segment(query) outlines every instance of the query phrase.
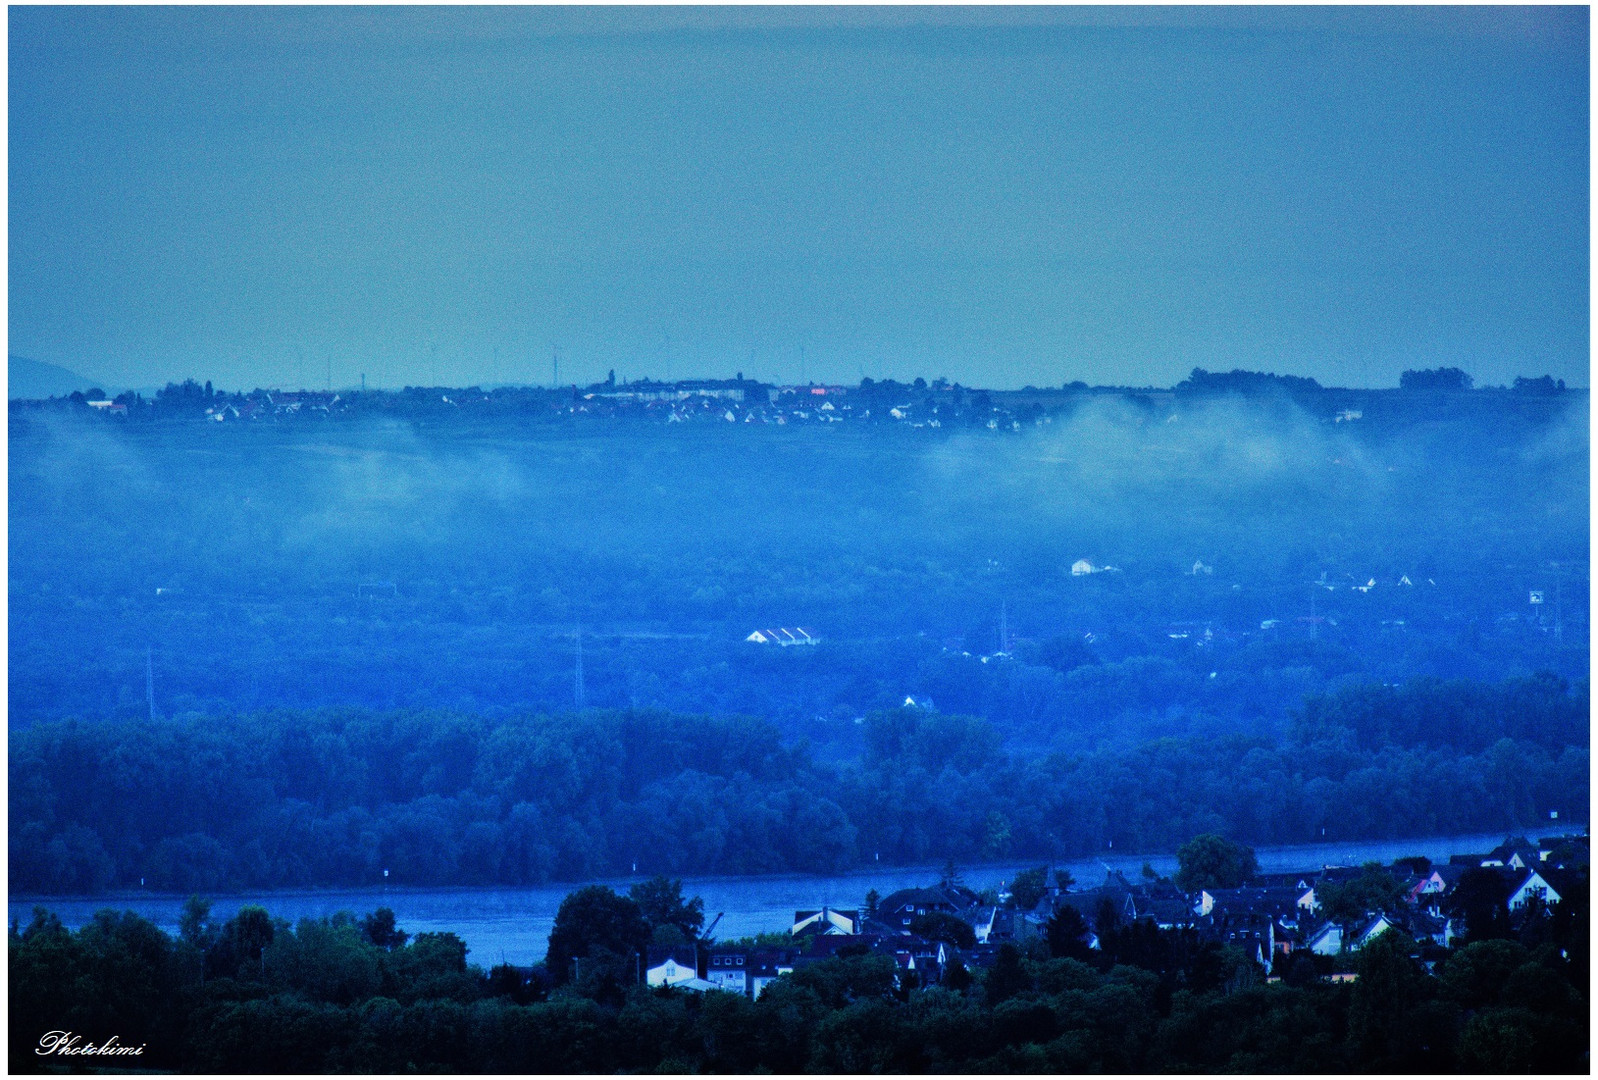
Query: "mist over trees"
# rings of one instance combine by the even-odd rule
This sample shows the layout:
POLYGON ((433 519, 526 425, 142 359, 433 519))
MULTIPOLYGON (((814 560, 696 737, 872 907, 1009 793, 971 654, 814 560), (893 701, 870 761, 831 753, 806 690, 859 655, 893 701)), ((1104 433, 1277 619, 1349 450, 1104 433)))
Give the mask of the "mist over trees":
MULTIPOLYGON (((1582 805, 1587 777, 1587 435, 1583 396, 1518 389, 1438 395, 1328 390, 1283 376, 1198 372, 1173 392, 993 392, 1014 426, 927 426, 957 394, 965 409, 978 394, 943 382, 849 387, 863 409, 901 411, 879 424, 652 426, 642 421, 487 418, 115 423, 42 411, 14 415, 10 433, 11 867, 18 888, 85 892, 144 879, 166 888, 366 882, 386 866, 417 884, 572 880, 645 860, 664 873, 839 869, 863 860, 1045 858, 1104 849, 1170 850, 1198 833, 1221 832, 1251 844, 1519 826, 1582 805), (744 640, 756 628, 808 626, 820 643, 784 648, 744 640)), ((197 383, 167 395, 175 403, 217 396, 197 383)))

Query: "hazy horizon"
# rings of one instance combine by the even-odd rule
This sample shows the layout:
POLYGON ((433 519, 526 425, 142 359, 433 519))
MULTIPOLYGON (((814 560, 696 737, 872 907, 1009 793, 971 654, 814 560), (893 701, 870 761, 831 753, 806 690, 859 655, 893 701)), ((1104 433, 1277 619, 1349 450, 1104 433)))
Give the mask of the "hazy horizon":
POLYGON ((1393 387, 1403 369, 1460 366, 1485 386, 1543 374, 1588 384, 1588 14, 1583 8, 1161 9, 14 8, 10 17, 10 352, 128 387, 193 377, 226 386, 456 385, 549 382, 557 346, 562 382, 734 375, 782 383, 941 376, 970 386, 1173 385, 1195 367, 1309 376, 1328 386, 1393 387))

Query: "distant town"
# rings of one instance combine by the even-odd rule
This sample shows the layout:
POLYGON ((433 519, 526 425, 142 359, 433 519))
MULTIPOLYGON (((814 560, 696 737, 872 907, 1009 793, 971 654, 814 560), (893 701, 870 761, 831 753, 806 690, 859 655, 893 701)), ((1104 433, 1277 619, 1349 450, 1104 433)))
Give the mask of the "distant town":
POLYGON ((1342 389, 1321 387, 1314 379, 1237 370, 1217 374, 1198 369, 1172 389, 1092 386, 1078 381, 1055 387, 990 390, 965 387, 944 378, 908 382, 863 378, 858 385, 818 384, 777 385, 743 378, 617 381, 613 370, 605 381, 584 386, 407 387, 397 390, 364 388, 354 389, 258 389, 228 392, 191 379, 169 384, 149 398, 133 390, 110 396, 97 388, 52 398, 11 400, 12 414, 66 409, 122 421, 297 422, 334 419, 395 418, 424 421, 514 418, 545 421, 611 419, 671 424, 872 424, 934 429, 964 427, 1008 432, 1052 423, 1055 416, 1093 398, 1115 398, 1152 412, 1168 413, 1180 404, 1225 394, 1286 398, 1333 424, 1412 414, 1416 410, 1491 408, 1571 393, 1551 376, 1517 378, 1511 387, 1473 389, 1472 377, 1456 368, 1404 372, 1398 389, 1342 389))

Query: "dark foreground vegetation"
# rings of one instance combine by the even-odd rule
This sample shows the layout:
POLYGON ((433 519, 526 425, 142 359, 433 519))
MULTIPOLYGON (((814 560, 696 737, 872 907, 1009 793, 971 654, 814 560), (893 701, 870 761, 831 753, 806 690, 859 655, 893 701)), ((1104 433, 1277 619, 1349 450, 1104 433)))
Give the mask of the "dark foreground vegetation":
POLYGON ((1557 812, 1562 822, 1582 821, 1589 788, 1588 687, 1544 675, 1492 685, 1431 680, 1398 687, 1356 686, 1308 700, 1282 736, 1208 733, 1046 757, 1008 752, 986 720, 905 707, 873 713, 854 726, 849 756, 818 757, 765 720, 597 710, 554 716, 340 710, 37 724, 10 732, 10 878, 13 890, 66 893, 139 885, 170 891, 373 884, 385 879, 403 884, 531 884, 625 873, 634 864, 647 873, 832 872, 879 859, 899 863, 1074 857, 1101 851, 1169 851, 1197 832, 1224 832, 1258 845, 1538 828, 1557 812))
POLYGON ((1241 948, 1143 922, 1120 927, 1112 910, 1099 916, 1095 949, 1084 945, 1085 923, 1057 918, 1026 944, 952 953, 935 986, 865 944, 797 960, 753 999, 741 993, 642 986, 639 961, 646 940, 696 931, 702 912, 689 905, 653 906, 591 886, 566 898, 551 937, 551 956, 583 958, 581 964, 483 970, 467 962, 466 948, 452 933, 407 935, 385 908, 361 919, 345 914, 292 926, 253 906, 216 925, 204 901, 190 900, 176 940, 135 914, 104 911, 74 933, 43 908, 9 935, 11 1068, 15 1073, 94 1064, 202 1072, 935 1072, 1585 1072, 1588 1066, 1588 922, 1585 884, 1551 906, 1529 904, 1512 919, 1484 919, 1451 950, 1419 945, 1394 928, 1343 957, 1281 956, 1267 971, 1241 948), (47 1032, 70 1032, 79 1043, 142 1048, 138 1057, 76 1058, 36 1054, 47 1032))

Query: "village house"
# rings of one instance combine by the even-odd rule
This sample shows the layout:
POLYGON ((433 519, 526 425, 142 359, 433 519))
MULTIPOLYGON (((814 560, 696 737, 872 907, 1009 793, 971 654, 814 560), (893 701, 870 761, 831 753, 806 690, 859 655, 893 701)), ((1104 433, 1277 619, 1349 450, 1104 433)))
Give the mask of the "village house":
POLYGON ((698 975, 696 952, 694 946, 649 946, 645 972, 647 985, 651 987, 674 986, 696 979, 698 975))
POLYGON ((1511 881, 1511 887, 1507 905, 1510 911, 1515 911, 1525 907, 1531 898, 1536 897, 1548 904, 1558 903, 1562 896, 1552 888, 1542 874, 1535 869, 1528 868, 1519 872, 1511 881))
POLYGON ((795 937, 805 934, 853 935, 860 931, 860 916, 858 910, 840 910, 824 907, 819 910, 796 911, 794 924, 790 932, 795 937))
POLYGON ((957 886, 951 889, 943 887, 902 889, 893 893, 879 901, 872 920, 884 933, 908 933, 911 922, 917 916, 937 912, 955 915, 975 903, 976 895, 957 886))
POLYGON ((709 950, 706 962, 705 978, 716 988, 749 996, 752 988, 749 981, 750 962, 750 950, 739 948, 717 948, 709 950))

